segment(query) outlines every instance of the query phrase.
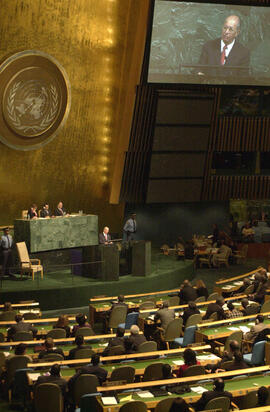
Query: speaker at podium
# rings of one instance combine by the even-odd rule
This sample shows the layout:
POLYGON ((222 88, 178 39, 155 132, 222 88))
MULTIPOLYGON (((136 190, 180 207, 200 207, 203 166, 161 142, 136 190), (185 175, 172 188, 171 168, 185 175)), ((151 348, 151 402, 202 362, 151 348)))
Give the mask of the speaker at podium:
POLYGON ((146 276, 150 275, 151 271, 151 242, 149 241, 131 241, 130 246, 132 249, 131 258, 132 256, 131 272, 132 276, 146 276))

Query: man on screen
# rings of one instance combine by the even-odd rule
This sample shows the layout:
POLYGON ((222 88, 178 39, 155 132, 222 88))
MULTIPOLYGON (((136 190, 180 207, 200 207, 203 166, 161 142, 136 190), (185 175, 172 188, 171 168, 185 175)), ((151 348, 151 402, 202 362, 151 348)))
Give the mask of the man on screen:
POLYGON ((222 30, 221 38, 209 41, 203 46, 199 62, 200 65, 211 66, 215 66, 216 70, 204 68, 202 67, 199 74, 225 75, 231 75, 244 76, 248 75, 250 59, 250 51, 236 40, 240 32, 240 21, 239 17, 235 15, 231 15, 226 18, 222 30))

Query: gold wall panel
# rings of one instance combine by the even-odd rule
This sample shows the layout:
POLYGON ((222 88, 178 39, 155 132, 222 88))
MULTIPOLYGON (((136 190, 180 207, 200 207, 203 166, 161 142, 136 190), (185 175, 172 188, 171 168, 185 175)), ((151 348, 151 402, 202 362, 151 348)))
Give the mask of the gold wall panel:
POLYGON ((100 227, 104 224, 110 225, 112 232, 121 229, 123 214, 123 205, 109 205, 109 198, 118 142, 118 124, 121 117, 121 105, 125 96, 125 82, 130 69, 127 55, 133 50, 136 33, 132 26, 137 27, 140 6, 145 0, 0 0, 0 61, 14 53, 24 50, 39 50, 54 56, 66 70, 71 84, 72 100, 70 114, 63 129, 53 141, 41 149, 27 152, 19 152, 0 143, 1 160, 0 165, 0 224, 11 224, 33 201, 39 205, 48 200, 53 209, 60 198, 70 212, 81 210, 100 215, 100 227))

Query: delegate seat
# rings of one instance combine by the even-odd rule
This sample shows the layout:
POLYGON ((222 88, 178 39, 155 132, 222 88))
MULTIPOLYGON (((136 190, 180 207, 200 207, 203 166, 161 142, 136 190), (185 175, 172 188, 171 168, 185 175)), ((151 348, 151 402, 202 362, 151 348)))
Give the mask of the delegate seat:
POLYGON ((193 325, 195 326, 190 326, 186 328, 185 329, 184 336, 179 338, 174 339, 174 341, 178 346, 185 347, 195 342, 195 333, 197 326, 193 325))
POLYGON ((249 365, 258 366, 262 365, 264 364, 265 350, 265 345, 266 341, 261 341, 254 344, 254 345, 251 353, 245 354, 243 356, 244 361, 249 365))
POLYGON ((111 333, 113 333, 113 329, 116 329, 120 323, 125 323, 126 318, 127 314, 127 306, 120 306, 120 305, 112 308, 109 319, 108 324, 109 330, 110 328, 111 333))
POLYGON ((39 412, 63 412, 63 398, 60 387, 58 385, 51 383, 42 383, 35 388, 34 396, 34 400, 35 410, 39 412))
POLYGON ((113 370, 110 379, 110 381, 126 381, 126 383, 132 383, 134 382, 135 372, 135 368, 134 368, 131 366, 120 366, 122 367, 117 367, 117 368, 113 370))
POLYGON ((24 273, 30 273, 32 277, 32 280, 34 280, 35 273, 40 272, 41 276, 41 279, 43 279, 43 267, 40 263, 40 259, 30 259, 29 256, 27 248, 25 242, 17 242, 16 245, 20 263, 21 273, 21 277, 22 277, 24 273))
POLYGON ((97 392, 97 387, 99 384, 98 378, 94 375, 88 374, 81 374, 76 380, 74 384, 72 395, 72 398, 75 404, 75 405, 79 406, 80 405, 80 401, 83 395, 84 395, 97 392))

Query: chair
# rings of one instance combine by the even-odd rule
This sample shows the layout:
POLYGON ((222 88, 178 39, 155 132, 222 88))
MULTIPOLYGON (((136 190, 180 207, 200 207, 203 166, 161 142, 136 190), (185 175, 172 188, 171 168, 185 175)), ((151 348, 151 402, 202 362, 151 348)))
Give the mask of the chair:
POLYGON ((246 409, 255 408, 257 405, 258 399, 256 390, 251 392, 249 392, 244 396, 240 397, 240 398, 237 403, 238 407, 241 409, 246 409))
POLYGON ((176 338, 174 341, 178 346, 185 347, 195 342, 195 332, 197 327, 198 326, 195 325, 185 328, 184 336, 179 338, 176 338))
POLYGON ((118 327, 120 327, 124 329, 129 330, 133 324, 137 325, 138 318, 139 316, 139 312, 130 312, 129 314, 128 312, 125 322, 118 325, 118 327))
POLYGON ((208 296, 208 301, 216 300, 216 299, 220 297, 220 294, 216 292, 214 292, 208 296))
POLYGON ((178 306, 179 304, 179 300, 180 302, 179 296, 173 296, 168 299, 169 305, 170 306, 178 306))
POLYGON ((147 366, 145 369, 143 377, 143 381, 150 381, 163 379, 163 374, 162 370, 163 366, 163 363, 159 362, 161 363, 156 362, 158 363, 153 363, 147 366))
POLYGON ((97 400, 97 396, 99 396, 102 394, 98 393, 94 393, 92 394, 88 394, 84 395, 81 397, 80 406, 80 412, 87 412, 92 411, 99 412, 103 412, 103 409, 101 403, 97 400))
POLYGON ((204 301, 206 300, 205 297, 206 296, 202 296, 198 297, 195 301, 195 303, 205 302, 204 301))
POLYGON ((95 334, 92 328, 86 327, 81 327, 76 330, 75 336, 81 335, 84 336, 94 336, 95 334))
POLYGON ((26 341, 33 340, 33 335, 32 331, 19 331, 14 334, 12 339, 14 340, 12 341, 26 341))
MULTIPOLYGON (((238 342, 240 348, 242 347, 242 343, 243 333, 242 331, 234 331, 226 338, 224 346, 224 351, 230 352, 230 342, 234 340, 238 342)), ((223 344, 219 344, 222 345, 223 348, 223 344)), ((217 341, 216 343, 218 343, 217 341)))
POLYGON ((34 400, 35 410, 39 412, 63 412, 63 398, 60 387, 58 385, 51 383, 44 383, 39 385, 35 389, 34 400))
POLYGON ((219 409, 223 412, 229 412, 230 404, 230 399, 227 397, 219 397, 209 401, 206 405, 204 410, 212 410, 219 409))
POLYGON ((167 412, 169 411, 172 404, 174 400, 174 398, 170 397, 171 398, 164 399, 159 402, 158 403, 155 408, 154 412, 167 412))
POLYGON ((0 352, 0 372, 2 371, 5 365, 6 360, 6 356, 5 356, 4 352, 0 352))
POLYGON ((45 355, 44 354, 43 358, 39 359, 40 364, 41 363, 44 362, 55 362, 59 361, 64 360, 63 356, 61 354, 57 353, 49 353, 45 355))
POLYGON ((243 357, 244 361, 248 364, 250 365, 259 366, 264 364, 265 350, 265 345, 266 341, 264 340, 265 341, 261 341, 254 344, 252 351, 252 353, 244 354, 243 357))
POLYGON ((74 358, 77 359, 87 359, 87 358, 89 359, 94 353, 95 352, 91 349, 87 348, 81 348, 83 349, 76 350, 74 358))
POLYGON ((24 273, 30 273, 32 276, 32 280, 34 280, 34 276, 36 272, 40 272, 41 276, 41 279, 43 279, 43 267, 40 263, 40 259, 30 259, 29 256, 27 248, 25 242, 17 242, 16 245, 18 253, 20 263, 21 271, 21 277, 22 277, 24 273))
POLYGON ((94 393, 97 391, 96 389, 99 384, 98 378, 94 375, 88 374, 81 374, 76 380, 74 384, 72 395, 73 400, 76 405, 80 405, 80 401, 82 396, 86 394, 94 393))
POLYGON ((0 315, 0 321, 14 321, 15 319, 16 313, 17 312, 12 310, 10 311, 2 312, 0 315))
POLYGON ((246 263, 247 256, 248 250, 248 245, 246 244, 247 245, 243 245, 241 249, 233 254, 236 259, 238 265, 240 262, 238 261, 242 261, 242 263, 246 263))
POLYGON ((254 302, 254 303, 251 304, 246 307, 246 312, 247 316, 250 315, 256 314, 258 313, 260 309, 260 305, 259 304, 254 302))
POLYGON ((147 352, 153 352, 157 350, 157 342, 153 341, 148 341, 141 343, 138 347, 138 352, 142 353, 147 352))
POLYGON ((204 375, 205 373, 205 368, 203 366, 199 365, 195 365, 188 367, 183 373, 183 377, 187 377, 200 375, 204 375))
POLYGON ((152 301, 146 301, 142 303, 139 306, 139 310, 148 309, 152 309, 156 307, 156 304, 152 301))
POLYGON ((6 364, 7 376, 7 380, 6 378, 7 384, 7 388, 8 386, 9 388, 13 381, 16 370, 21 369, 25 369, 27 366, 28 361, 29 363, 29 357, 24 355, 17 355, 7 360, 6 364))
POLYGON ((65 329, 60 328, 56 328, 51 330, 47 333, 46 338, 50 337, 54 339, 57 339, 66 338, 66 333, 65 329))
POLYGON ((28 211, 29 210, 22 210, 21 215, 22 219, 27 219, 28 211))
POLYGON ((147 407, 145 403, 141 401, 133 401, 124 404, 120 407, 119 412, 147 412, 147 407))
POLYGON ((12 390, 12 398, 16 398, 16 402, 20 401, 23 405, 24 410, 25 409, 27 405, 27 403, 31 401, 31 388, 29 382, 28 373, 32 372, 33 370, 29 368, 25 368, 23 369, 17 369, 15 372, 13 385, 12 390))
POLYGON ((120 366, 122 367, 118 367, 112 371, 110 379, 110 381, 126 381, 126 383, 132 383, 134 382, 135 372, 135 368, 134 368, 130 366, 120 366))
POLYGON ((220 257, 219 255, 215 256, 217 257, 217 264, 219 268, 222 264, 225 265, 228 269, 229 267, 229 257, 230 257, 232 253, 231 249, 228 249, 224 257, 220 257))
POLYGON ((187 320, 185 328, 186 326, 186 328, 190 326, 196 325, 202 322, 202 316, 199 314, 194 314, 190 316, 189 317, 187 320))
POLYGON ((270 312, 270 300, 269 300, 265 302, 262 306, 260 310, 260 313, 270 312))
POLYGON ((170 349, 169 344, 169 342, 171 342, 175 341, 175 339, 180 337, 182 335, 182 331, 183 319, 181 318, 177 318, 173 320, 167 325, 167 326, 162 337, 162 340, 166 342, 166 345, 168 350, 170 349))
POLYGON ((124 354, 125 350, 123 346, 119 345, 115 346, 110 347, 108 352, 107 356, 115 356, 124 354))
POLYGON ((23 318, 24 316, 24 320, 30 320, 37 319, 39 318, 39 314, 32 312, 26 312, 25 314, 24 312, 23 318))
POLYGON ((209 268, 213 267, 212 266, 212 256, 213 255, 209 254, 205 257, 199 257, 199 265, 201 269, 203 265, 208 265, 209 268))
POLYGON ((126 306, 119 305, 112 308, 109 319, 108 326, 110 328, 111 334, 113 331, 113 329, 116 329, 120 323, 125 323, 126 318, 127 314, 127 306, 126 306))

